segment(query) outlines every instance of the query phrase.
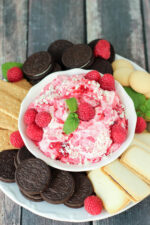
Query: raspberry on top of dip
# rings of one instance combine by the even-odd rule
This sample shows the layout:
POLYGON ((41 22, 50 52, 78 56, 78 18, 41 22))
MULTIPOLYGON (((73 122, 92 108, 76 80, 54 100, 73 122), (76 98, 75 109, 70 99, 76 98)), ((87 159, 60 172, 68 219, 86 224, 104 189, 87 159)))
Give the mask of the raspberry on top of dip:
MULTIPOLYGON (((86 74, 81 74, 79 75, 74 75, 70 76, 64 75, 59 75, 44 87, 36 99, 29 105, 29 109, 33 109, 37 111, 37 113, 45 111, 51 114, 51 120, 47 126, 39 129, 43 130, 42 136, 39 142, 35 142, 41 152, 52 159, 60 160, 61 162, 71 164, 85 164, 99 162, 100 160, 118 149, 125 140, 127 135, 128 127, 128 121, 125 114, 125 108, 115 90, 115 86, 111 88, 115 83, 111 74, 100 75, 100 79, 98 80, 87 79, 86 74), (70 112, 65 99, 69 99, 71 98, 75 98, 77 102, 78 106, 82 108, 82 104, 88 103, 94 110, 95 114, 87 121, 80 119, 78 126, 71 134, 66 134, 63 129, 66 120, 70 112)), ((91 112, 83 108, 83 116, 91 112)), ((78 111, 76 113, 78 116, 78 111)))

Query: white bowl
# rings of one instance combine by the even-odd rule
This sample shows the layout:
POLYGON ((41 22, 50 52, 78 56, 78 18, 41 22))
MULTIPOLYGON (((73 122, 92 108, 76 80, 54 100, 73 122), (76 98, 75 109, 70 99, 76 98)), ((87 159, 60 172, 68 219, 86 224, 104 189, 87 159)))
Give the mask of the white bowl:
POLYGON ((117 81, 115 81, 116 91, 120 97, 120 98, 126 109, 126 113, 128 120, 128 135, 126 140, 120 147, 117 151, 109 155, 101 160, 100 162, 96 163, 90 163, 87 165, 70 165, 63 163, 60 161, 49 158, 42 153, 39 149, 27 136, 25 130, 26 130, 26 126, 23 121, 23 116, 29 105, 40 93, 40 92, 44 86, 53 80, 58 75, 66 75, 70 76, 76 74, 81 74, 89 72, 87 71, 89 70, 77 69, 71 69, 73 70, 69 70, 61 72, 56 72, 49 75, 36 85, 32 87, 23 101, 21 105, 21 107, 19 117, 19 130, 23 140, 26 146, 32 154, 38 158, 42 159, 44 161, 49 165, 58 169, 77 172, 78 171, 87 171, 102 167, 103 166, 111 162, 119 157, 128 147, 132 141, 132 140, 134 136, 136 123, 136 114, 133 102, 124 89, 117 81))

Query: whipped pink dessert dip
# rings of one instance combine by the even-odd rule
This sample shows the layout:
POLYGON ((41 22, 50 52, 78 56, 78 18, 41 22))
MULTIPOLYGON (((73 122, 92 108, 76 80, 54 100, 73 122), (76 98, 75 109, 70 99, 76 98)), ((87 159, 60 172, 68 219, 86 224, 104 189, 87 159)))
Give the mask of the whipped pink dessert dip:
POLYGON ((53 159, 59 160, 64 163, 73 164, 85 164, 99 162, 102 158, 107 156, 118 149, 122 145, 118 143, 114 143, 111 137, 111 128, 115 123, 120 124, 123 128, 128 129, 128 122, 125 115, 125 109, 116 91, 108 91, 101 88, 99 83, 93 80, 85 79, 84 74, 70 76, 64 75, 58 76, 51 82, 46 85, 35 100, 30 104, 29 108, 33 108, 39 112, 45 111, 50 113, 52 118, 47 127, 43 128, 43 136, 41 141, 36 144, 44 155, 53 159), (64 133, 63 128, 64 124, 69 114, 69 110, 65 100, 72 98, 76 98, 78 105, 82 104, 82 102, 86 102, 96 109, 94 118, 88 121, 84 121, 80 120, 78 127, 75 131, 68 135, 64 133))

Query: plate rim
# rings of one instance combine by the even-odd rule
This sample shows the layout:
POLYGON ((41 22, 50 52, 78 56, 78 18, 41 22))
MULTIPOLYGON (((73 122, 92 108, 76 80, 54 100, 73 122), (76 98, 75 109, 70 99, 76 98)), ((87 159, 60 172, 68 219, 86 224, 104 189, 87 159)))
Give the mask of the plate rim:
MULTIPOLYGON (((12 185, 13 187, 14 183, 7 183, 5 184, 4 182, 0 181, 0 188, 3 193, 14 202, 20 206, 28 210, 37 215, 45 218, 59 221, 70 222, 87 222, 101 220, 109 218, 114 216, 117 215, 121 214, 121 213, 126 211, 139 203, 129 203, 129 205, 122 210, 114 214, 110 214, 106 212, 106 215, 100 214, 97 216, 91 216, 91 218, 79 219, 74 219, 66 218, 68 219, 59 216, 59 213, 58 215, 56 214, 53 215, 52 213, 47 216, 48 215, 44 215, 44 213, 38 211, 32 207, 32 205, 35 204, 39 204, 37 203, 32 202, 31 206, 31 207, 29 207, 24 203, 23 203, 14 195, 13 190, 12 188, 9 188, 9 192, 5 186, 6 185, 7 187, 7 185, 11 187, 12 185)), ((147 71, 141 67, 134 62, 124 57, 117 54, 115 56, 115 60, 118 59, 124 59, 132 63, 132 65, 138 69, 138 70, 147 71)), ((14 188, 18 188, 17 186, 14 188)), ((27 201, 29 201, 28 199, 27 201)))

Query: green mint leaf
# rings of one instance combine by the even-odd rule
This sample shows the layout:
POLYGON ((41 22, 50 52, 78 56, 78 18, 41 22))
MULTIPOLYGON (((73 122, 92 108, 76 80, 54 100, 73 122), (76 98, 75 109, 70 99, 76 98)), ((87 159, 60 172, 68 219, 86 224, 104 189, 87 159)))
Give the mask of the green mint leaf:
POLYGON ((148 111, 145 113, 145 117, 143 117, 147 120, 150 120, 150 111, 148 111))
POLYGON ((72 111, 72 113, 77 111, 78 107, 77 101, 76 98, 69 98, 71 99, 66 99, 66 102, 68 107, 70 111, 71 113, 72 111))
POLYGON ((7 71, 13 67, 20 67, 18 68, 22 69, 23 64, 18 62, 8 62, 3 64, 2 65, 2 71, 3 79, 4 77, 7 81, 7 71))
POLYGON ((136 112, 136 113, 138 117, 144 117, 143 113, 139 111, 136 112))
POLYGON ((75 113, 70 113, 67 118, 64 124, 63 130, 66 134, 70 134, 71 133, 77 129, 79 124, 79 119, 77 114, 75 113))
POLYGON ((147 99, 145 103, 146 111, 150 111, 150 99, 149 99, 148 100, 147 99))
POLYGON ((146 100, 145 96, 142 94, 138 93, 131 88, 129 87, 124 87, 124 88, 127 93, 132 99, 134 103, 135 108, 136 110, 140 109, 140 106, 145 104, 146 100))
POLYGON ((141 105, 140 104, 139 109, 142 113, 144 113, 148 110, 146 110, 146 106, 145 105, 141 105))

